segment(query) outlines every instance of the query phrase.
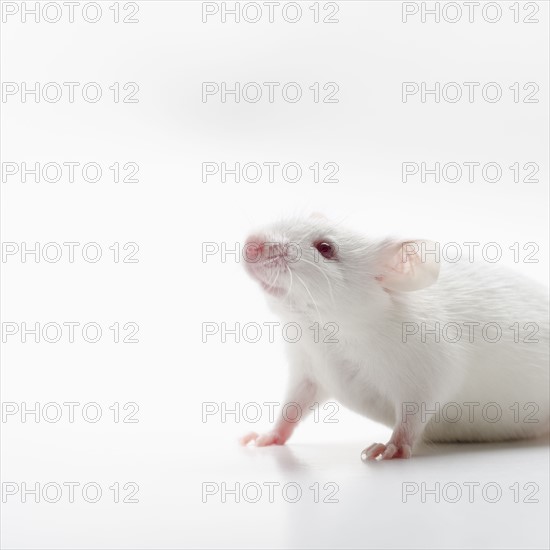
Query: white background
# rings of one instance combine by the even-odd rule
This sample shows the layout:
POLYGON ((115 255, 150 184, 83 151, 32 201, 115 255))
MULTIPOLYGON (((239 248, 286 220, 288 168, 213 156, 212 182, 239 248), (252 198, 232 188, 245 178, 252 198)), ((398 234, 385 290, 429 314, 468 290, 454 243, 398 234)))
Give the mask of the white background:
MULTIPOLYGON (((55 104, 19 94, 2 96, 2 162, 98 162, 104 170, 99 183, 84 182, 77 169, 75 182, 22 181, 18 174, 2 182, 2 242, 100 243, 104 256, 95 264, 83 260, 79 248, 73 264, 66 254, 55 264, 15 255, 2 259, 2 322, 96 322, 104 329, 99 343, 69 342, 66 331, 59 343, 21 341, 21 334, 9 337, 2 349, 2 399, 3 403, 98 402, 104 415, 98 423, 63 418, 55 424, 14 415, 2 422, 2 482, 100 484, 104 495, 95 505, 84 501, 78 489, 74 502, 22 502, 20 492, 2 504, 2 548, 543 548, 548 546, 548 447, 534 443, 421 448, 412 460, 364 465, 358 455, 367 444, 388 439, 388 429, 340 408, 333 423, 306 421, 285 448, 240 448, 235 440, 246 431, 269 429, 267 416, 255 424, 213 416, 202 422, 202 404, 282 401, 286 372, 282 338, 254 343, 201 339, 201 324, 277 321, 233 255, 202 257, 203 242, 234 248, 256 226, 290 214, 321 211, 368 234, 400 234, 448 242, 499 242, 506 263, 536 280, 546 281, 548 268, 548 2, 536 2, 538 23, 515 23, 511 2, 498 2, 503 14, 497 23, 486 22, 479 6, 471 23, 465 7, 458 23, 421 21, 420 12, 403 23, 401 1, 338 2, 337 23, 313 23, 312 1, 301 2, 302 19, 291 25, 276 7, 274 22, 249 23, 221 22, 219 13, 203 23, 201 2, 138 2, 137 23, 113 23, 113 2, 101 2, 102 16, 96 24, 83 21, 81 6, 75 8, 75 23, 69 23, 67 9, 58 23, 22 21, 21 10, 1 24, 1 76, 4 83, 80 82, 73 104, 66 94, 55 104), (202 162, 268 162, 299 162, 304 172, 300 182, 237 182, 201 177, 202 162), (496 162, 504 170, 500 182, 467 182, 401 181, 402 162, 429 163, 496 162), (262 82, 299 82, 304 94, 298 103, 287 103, 277 91, 274 103, 201 97, 202 82, 262 82), (304 493, 299 503, 289 503, 276 490, 274 504, 267 501, 267 489, 258 503, 222 501, 219 493, 202 502, 203 483, 298 482, 304 493), (478 492, 472 504, 465 493, 457 504, 416 496, 403 503, 402 482, 434 488, 435 483, 497 483, 504 491, 499 502, 490 503, 478 492), (421 101, 418 94, 402 102, 402 83, 480 82, 473 102, 421 101), (112 323, 137 322, 139 344, 113 343, 112 323), (514 183, 509 168, 514 162, 538 164, 537 183, 514 183), (314 103, 309 85, 336 81, 338 103, 314 103), (336 162, 338 183, 312 183, 311 164, 336 162), (510 245, 537 242, 539 263, 514 263, 510 245), (113 183, 111 164, 138 163, 138 183, 113 183), (138 263, 113 262, 112 243, 139 243, 138 263), (138 82, 137 103, 113 102, 112 83, 138 82), (137 423, 112 422, 111 404, 138 403, 137 423), (114 503, 110 485, 139 484, 138 503, 114 503), (532 483, 538 484, 537 503, 514 503, 510 485, 532 483), (310 485, 336 483, 338 503, 314 503, 310 485), (80 91, 86 82, 99 82, 104 95, 96 104, 83 101, 80 91), (504 94, 499 102, 486 102, 479 91, 486 82, 498 82, 504 94), (536 82, 538 103, 523 103, 525 82, 536 82), (520 82, 520 103, 515 103, 509 86, 520 82)), ((520 2, 521 21, 532 11, 520 2)), ((321 19, 332 9, 321 1, 321 19)), ((120 2, 121 18, 132 9, 120 2)))

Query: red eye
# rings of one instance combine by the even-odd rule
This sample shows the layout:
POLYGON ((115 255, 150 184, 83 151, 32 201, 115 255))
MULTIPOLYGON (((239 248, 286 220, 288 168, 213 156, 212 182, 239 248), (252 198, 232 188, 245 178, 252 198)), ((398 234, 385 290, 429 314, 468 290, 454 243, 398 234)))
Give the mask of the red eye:
POLYGON ((313 244, 317 250, 324 258, 328 259, 332 259, 336 256, 336 251, 334 245, 325 241, 319 241, 313 244))

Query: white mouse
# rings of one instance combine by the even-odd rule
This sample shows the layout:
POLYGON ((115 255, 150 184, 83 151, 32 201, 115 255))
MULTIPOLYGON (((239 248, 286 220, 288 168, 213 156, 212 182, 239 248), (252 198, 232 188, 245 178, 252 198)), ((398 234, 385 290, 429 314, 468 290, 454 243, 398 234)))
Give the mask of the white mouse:
MULTIPOLYGON (((289 343, 290 377, 285 403, 297 403, 306 414, 312 404, 333 397, 350 409, 394 429, 387 444, 374 443, 361 453, 362 460, 409 458, 416 443, 422 440, 433 442, 482 442, 537 437, 549 431, 549 329, 547 292, 542 286, 500 265, 465 261, 450 263, 427 253, 435 243, 419 240, 370 240, 318 216, 284 221, 261 229, 248 238, 244 249, 247 270, 262 287, 271 305, 285 322, 299 322, 303 336, 298 343, 289 343), (315 343, 310 326, 329 326, 333 334, 321 335, 315 343)), ((259 436, 254 432, 240 439, 243 444, 253 441, 258 446, 286 443, 297 424, 281 416, 270 433, 259 436)))

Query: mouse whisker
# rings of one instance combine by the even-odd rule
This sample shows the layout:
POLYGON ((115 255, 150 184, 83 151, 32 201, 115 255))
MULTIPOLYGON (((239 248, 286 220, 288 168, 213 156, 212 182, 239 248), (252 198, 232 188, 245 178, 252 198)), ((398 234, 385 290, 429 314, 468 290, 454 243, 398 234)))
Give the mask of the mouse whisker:
POLYGON ((316 302, 311 293, 309 289, 302 279, 296 274, 295 274, 298 280, 301 282, 309 296, 312 301, 315 308, 317 312, 318 318, 319 323, 322 323, 322 318, 316 302))
MULTIPOLYGON (((271 266, 270 265, 269 272, 267 279, 268 279, 266 283, 268 286, 271 285, 271 282, 274 276, 276 277, 278 274, 278 265, 276 270, 271 266)), ((268 269, 264 267, 264 269, 266 269, 267 270, 268 269)), ((266 265, 265 263, 264 266, 266 265)))
MULTIPOLYGON (((268 288, 273 288, 275 284, 276 283, 280 273, 280 269, 278 268, 275 273, 275 276, 273 281, 268 282, 268 288)), ((271 276, 270 279, 272 278, 271 276)))
POLYGON ((286 271, 288 271, 290 279, 290 282, 288 290, 285 296, 285 300, 289 296, 292 290, 293 284, 293 278, 292 271, 287 264, 286 269, 286 271))
POLYGON ((310 261, 303 258, 302 257, 301 261, 307 264, 313 265, 315 268, 319 270, 326 280, 328 285, 329 293, 333 304, 335 303, 334 298, 332 287, 330 280, 325 272, 323 271, 321 267, 313 262, 310 261))

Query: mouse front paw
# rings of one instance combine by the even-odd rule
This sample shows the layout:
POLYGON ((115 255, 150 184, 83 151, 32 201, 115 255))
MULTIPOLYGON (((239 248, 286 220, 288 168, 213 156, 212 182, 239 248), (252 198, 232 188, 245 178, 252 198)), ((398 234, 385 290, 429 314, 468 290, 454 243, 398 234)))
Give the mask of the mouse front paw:
POLYGON ((273 445, 283 445, 286 441, 277 431, 272 431, 267 433, 260 436, 256 432, 252 432, 240 438, 240 443, 245 446, 252 441, 254 442, 255 446, 260 447, 268 446, 273 445))
POLYGON ((379 458, 382 460, 386 460, 398 458, 410 458, 412 455, 412 450, 411 445, 404 443, 396 443, 388 442, 386 445, 378 443, 376 443, 366 448, 361 454, 361 459, 365 462, 375 460, 379 458))

